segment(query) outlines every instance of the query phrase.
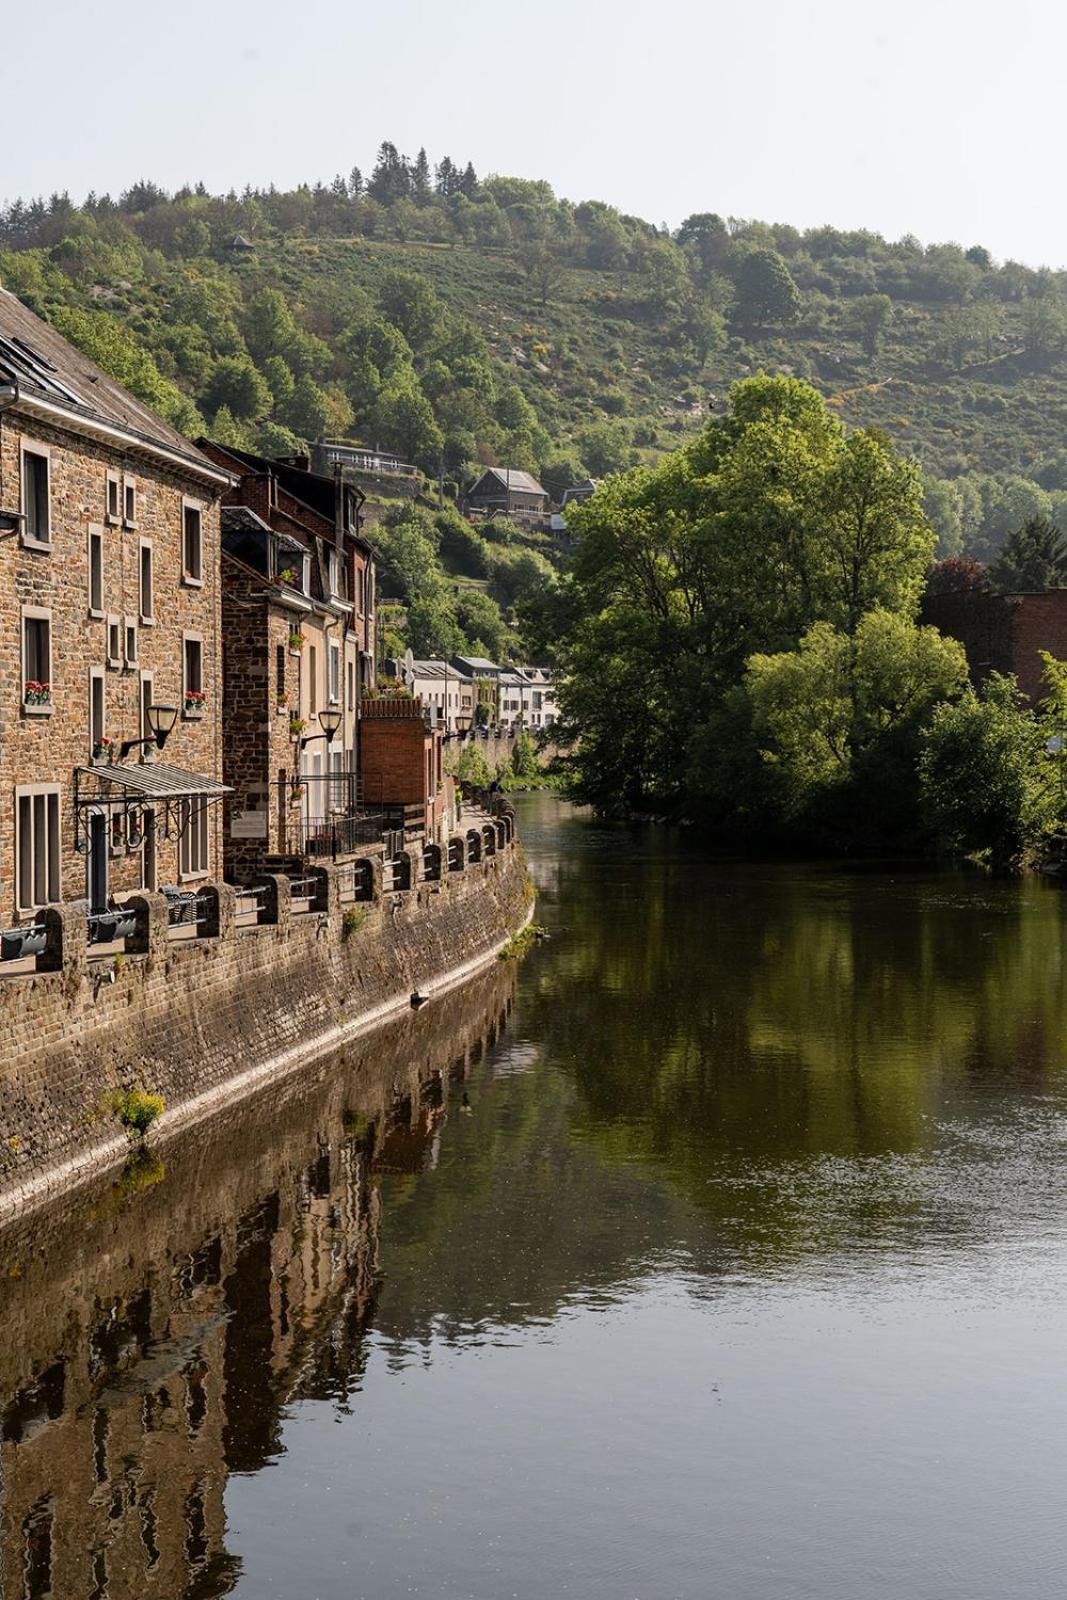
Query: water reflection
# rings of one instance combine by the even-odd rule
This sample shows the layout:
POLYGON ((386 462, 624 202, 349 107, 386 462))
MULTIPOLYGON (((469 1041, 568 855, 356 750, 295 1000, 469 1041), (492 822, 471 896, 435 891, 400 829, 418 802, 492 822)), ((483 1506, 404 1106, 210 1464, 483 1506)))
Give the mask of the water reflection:
POLYGON ((382 1172, 418 1173, 429 1161, 453 1080, 462 1079, 503 1025, 515 979, 511 968, 493 973, 464 990, 463 1004, 395 1026, 349 1057, 260 1100, 242 1114, 238 1154, 229 1128, 211 1126, 130 1163, 121 1176, 0 1234, 3 1347, 0 1356, 2 1511, 0 1594, 13 1597, 212 1597, 231 1592, 241 1565, 227 1547, 224 1497, 229 1474, 258 1472, 279 1457, 286 1407, 311 1399, 343 1408, 361 1384, 367 1330, 377 1295, 382 1172))
POLYGON ((608 829, 531 796, 522 823, 550 940, 334 1062, 139 1162, 94 1192, 0 1234, 3 1596, 363 1596, 681 1597, 987 1600, 1052 1593, 1059 1511, 1048 1498, 1064 1467, 1061 1341, 1067 1269, 1062 892, 1033 879, 1004 884, 966 874, 729 864, 665 832, 608 829))

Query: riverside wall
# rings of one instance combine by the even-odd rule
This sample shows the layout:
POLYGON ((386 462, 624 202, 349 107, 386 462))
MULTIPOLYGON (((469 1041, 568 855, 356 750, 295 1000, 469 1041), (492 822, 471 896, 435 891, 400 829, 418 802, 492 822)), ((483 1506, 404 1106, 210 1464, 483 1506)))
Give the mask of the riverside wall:
POLYGON ((268 879, 257 903, 227 885, 212 886, 200 895, 208 909, 198 927, 182 931, 168 925, 167 901, 149 893, 133 900, 138 930, 122 950, 99 952, 88 944, 84 902, 49 909, 45 970, 0 978, 0 1218, 126 1157, 131 1145, 114 1107, 117 1092, 140 1086, 165 1097, 166 1110, 151 1134, 153 1141, 263 1086, 407 1008, 413 993, 448 1006, 447 993, 494 956, 531 915, 532 889, 508 819, 470 830, 443 851, 412 851, 389 863, 373 852, 356 867, 319 867, 298 884, 278 875, 268 879))

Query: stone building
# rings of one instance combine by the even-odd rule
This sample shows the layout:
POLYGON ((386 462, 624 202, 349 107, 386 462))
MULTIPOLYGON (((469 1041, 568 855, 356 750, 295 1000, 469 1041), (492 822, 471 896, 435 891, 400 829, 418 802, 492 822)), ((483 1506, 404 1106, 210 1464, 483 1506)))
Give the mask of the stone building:
POLYGON ((358 715, 362 689, 374 682, 375 578, 373 551, 360 532, 361 492, 339 476, 323 477, 293 463, 274 461, 202 439, 201 449, 236 480, 225 496, 222 514, 222 597, 225 699, 223 773, 234 792, 226 828, 225 863, 228 878, 245 881, 269 863, 348 855, 367 839, 367 825, 358 790, 358 715))
POLYGON ((477 685, 469 675, 443 659, 417 659, 410 649, 395 662, 396 676, 421 702, 431 726, 440 728, 447 734, 465 733, 473 727, 477 697, 477 685))
POLYGON ((98 911, 125 892, 220 876, 221 852, 215 802, 222 797, 219 503, 227 475, 6 291, 0 290, 0 637, 6 670, 0 680, 0 926, 29 925, 45 903, 87 897, 98 911))

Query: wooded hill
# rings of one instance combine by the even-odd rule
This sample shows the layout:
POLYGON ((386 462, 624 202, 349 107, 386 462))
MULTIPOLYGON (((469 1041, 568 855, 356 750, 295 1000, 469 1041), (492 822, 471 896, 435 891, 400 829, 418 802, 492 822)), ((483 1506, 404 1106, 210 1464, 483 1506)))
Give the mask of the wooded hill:
POLYGON ((556 495, 579 474, 602 475, 675 447, 723 405, 730 382, 761 370, 807 377, 848 424, 879 426, 922 463, 942 555, 965 548, 987 557, 1030 514, 1067 520, 1067 274, 992 261, 986 249, 822 228, 806 231, 695 212, 673 233, 596 201, 561 201, 543 181, 477 176, 469 165, 406 158, 386 143, 368 179, 357 169, 327 185, 214 196, 201 187, 170 194, 141 182, 120 197, 16 201, 0 214, 0 281, 179 426, 275 452, 322 434, 361 437, 447 476, 455 493, 488 461, 534 469, 556 495))

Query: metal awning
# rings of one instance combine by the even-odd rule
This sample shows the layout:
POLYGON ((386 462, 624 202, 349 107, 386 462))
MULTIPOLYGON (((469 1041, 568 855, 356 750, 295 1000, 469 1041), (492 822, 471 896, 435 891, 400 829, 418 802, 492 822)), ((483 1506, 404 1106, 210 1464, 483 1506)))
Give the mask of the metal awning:
POLYGON ((126 842, 142 843, 147 829, 152 828, 158 839, 180 838, 191 823, 193 801, 216 802, 233 793, 232 788, 211 777, 159 762, 113 763, 76 768, 74 774, 74 848, 83 851, 93 813, 119 827, 126 842))
POLYGON ((87 780, 93 780, 90 788, 96 791, 78 796, 94 805, 112 798, 120 801, 136 796, 152 800, 167 801, 185 798, 220 798, 233 792, 230 787, 211 777, 159 762, 144 762, 132 764, 102 764, 79 768, 76 774, 76 787, 79 792, 86 788, 87 780))

